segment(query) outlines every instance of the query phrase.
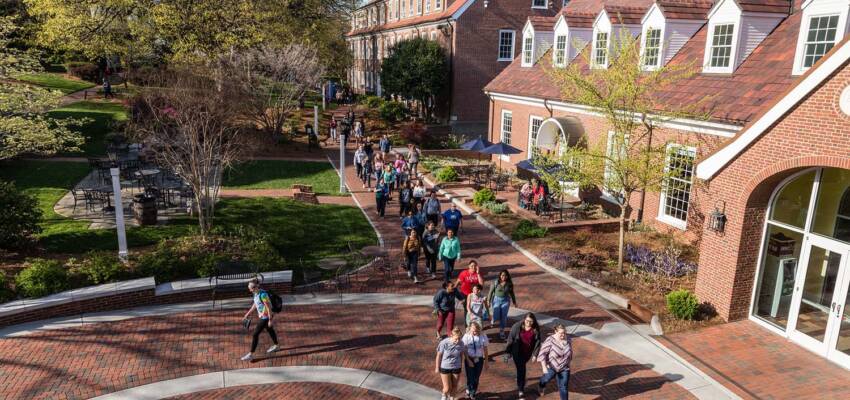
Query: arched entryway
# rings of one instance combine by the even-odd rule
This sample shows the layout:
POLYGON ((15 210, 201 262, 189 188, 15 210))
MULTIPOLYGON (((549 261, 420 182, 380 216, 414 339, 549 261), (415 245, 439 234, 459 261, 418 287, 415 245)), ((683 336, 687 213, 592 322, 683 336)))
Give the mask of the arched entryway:
POLYGON ((580 120, 574 117, 553 117, 542 121, 537 134, 536 138, 532 138, 534 147, 550 151, 554 151, 565 144, 568 146, 575 146, 584 135, 584 128, 580 120))
POLYGON ((765 216, 764 232, 752 301, 750 318, 786 336, 805 347, 845 366, 850 368, 850 311, 845 307, 850 306, 850 211, 850 170, 835 168, 810 168, 795 173, 778 184, 770 198, 765 216))

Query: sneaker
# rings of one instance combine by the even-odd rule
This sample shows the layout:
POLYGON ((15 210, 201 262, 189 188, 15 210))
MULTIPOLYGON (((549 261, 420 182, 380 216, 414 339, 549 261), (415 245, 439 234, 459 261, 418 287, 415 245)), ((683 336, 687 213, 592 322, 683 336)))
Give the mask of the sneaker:
POLYGON ((253 358, 252 353, 248 352, 250 353, 248 353, 242 357, 241 358, 242 361, 251 361, 253 358))
POLYGON ((545 386, 538 386, 539 397, 541 397, 545 396, 545 386))
POLYGON ((499 338, 502 340, 505 340, 506 338, 506 336, 504 332, 500 332, 499 334, 499 338))
POLYGON ((408 271, 407 274, 409 278, 413 278, 412 272, 408 271))
POLYGON ((433 273, 429 276, 433 279, 436 279, 436 275, 437 274, 433 273))
POLYGON ((525 399, 524 394, 524 392, 522 391, 518 391, 518 398, 519 400, 523 400, 525 399))
POLYGON ((470 390, 468 389, 466 389, 465 393, 468 398, 472 398, 472 394, 470 390))
POLYGON ((267 349, 267 353, 272 353, 278 350, 279 346, 276 344, 267 349))
POLYGON ((416 284, 420 283, 420 280, 419 282, 418 277, 414 277, 414 283, 416 284))
POLYGON ((444 394, 442 395, 441 396, 441 400, 446 400, 448 399, 446 395, 444 394))

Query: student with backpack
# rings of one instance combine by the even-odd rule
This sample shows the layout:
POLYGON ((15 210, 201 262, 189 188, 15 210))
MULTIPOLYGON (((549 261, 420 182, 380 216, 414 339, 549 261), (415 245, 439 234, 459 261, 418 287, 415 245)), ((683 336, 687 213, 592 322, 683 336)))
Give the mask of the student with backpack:
POLYGON ((241 358, 242 361, 251 361, 258 345, 260 335, 263 330, 267 331, 274 344, 268 348, 267 353, 271 353, 278 350, 278 339, 273 324, 275 313, 282 311, 282 299, 274 293, 270 293, 260 287, 259 281, 255 278, 250 281, 248 285, 248 289, 253 295, 253 305, 243 317, 243 323, 247 329, 250 324, 250 314, 256 309, 259 319, 252 336, 252 340, 251 351, 241 358))

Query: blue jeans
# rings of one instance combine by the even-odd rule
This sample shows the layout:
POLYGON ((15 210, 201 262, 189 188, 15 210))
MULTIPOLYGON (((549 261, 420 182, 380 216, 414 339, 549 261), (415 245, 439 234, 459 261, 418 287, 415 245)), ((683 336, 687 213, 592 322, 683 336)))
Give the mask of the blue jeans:
POLYGON ((448 282, 449 281, 453 278, 453 274, 454 266, 456 259, 449 259, 444 257, 442 258, 444 265, 444 282, 448 282))
POLYGON ((467 363, 465 366, 465 373, 467 384, 466 383, 467 388, 473 395, 477 393, 479 383, 483 368, 484 360, 482 356, 471 368, 467 363))
POLYGON ((507 319, 508 313, 510 306, 510 298, 506 296, 504 297, 494 296, 492 305, 493 315, 493 319, 494 321, 498 320, 499 322, 500 331, 504 331, 506 327, 507 323, 507 319))
POLYGON ((414 252, 407 252, 407 267, 409 272, 416 278, 418 271, 418 262, 419 252, 418 251, 414 252))
POLYGON ((563 371, 557 372, 550 368, 547 373, 541 376, 539 383, 539 387, 544 387, 554 378, 556 378, 556 381, 561 400, 568 400, 569 396, 568 391, 568 385, 570 372, 569 368, 564 369, 563 371))

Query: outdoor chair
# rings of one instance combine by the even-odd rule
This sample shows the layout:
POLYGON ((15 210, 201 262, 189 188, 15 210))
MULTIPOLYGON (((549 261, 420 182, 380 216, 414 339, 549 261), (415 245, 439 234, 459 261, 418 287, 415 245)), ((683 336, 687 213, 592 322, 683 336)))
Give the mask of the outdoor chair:
POLYGON ((98 207, 102 208, 104 205, 103 198, 97 191, 90 189, 83 189, 83 193, 85 201, 86 206, 86 210, 91 211, 95 211, 98 207))
POLYGON ((264 279, 263 275, 259 272, 259 268, 255 264, 244 261, 223 261, 216 264, 214 272, 209 278, 209 282, 212 287, 212 300, 214 309, 217 293, 239 292, 247 292, 247 280, 257 278, 262 283, 264 279))
POLYGON ((86 200, 87 202, 86 196, 83 190, 81 189, 73 188, 75 189, 71 189, 71 191, 73 198, 74 203, 73 207, 72 212, 74 212, 76 208, 78 202, 82 202, 87 205, 86 200))

